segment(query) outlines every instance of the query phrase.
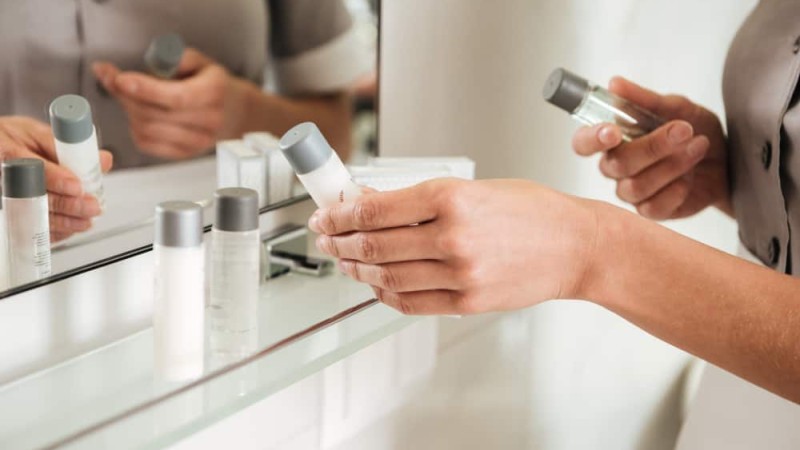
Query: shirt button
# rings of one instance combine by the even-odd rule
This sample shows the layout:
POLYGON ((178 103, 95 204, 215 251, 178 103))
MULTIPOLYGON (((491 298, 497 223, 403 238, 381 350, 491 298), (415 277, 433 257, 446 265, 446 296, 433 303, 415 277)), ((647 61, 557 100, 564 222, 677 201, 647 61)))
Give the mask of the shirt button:
POLYGON ((768 261, 771 266, 775 266, 778 262, 780 255, 780 243, 777 237, 773 237, 770 241, 768 247, 768 261))
POLYGON ((771 163, 772 155, 772 150, 771 143, 768 141, 762 145, 761 157, 761 161, 764 169, 769 169, 771 163))
POLYGON ((793 53, 796 54, 800 53, 800 36, 798 36, 793 45, 793 53))

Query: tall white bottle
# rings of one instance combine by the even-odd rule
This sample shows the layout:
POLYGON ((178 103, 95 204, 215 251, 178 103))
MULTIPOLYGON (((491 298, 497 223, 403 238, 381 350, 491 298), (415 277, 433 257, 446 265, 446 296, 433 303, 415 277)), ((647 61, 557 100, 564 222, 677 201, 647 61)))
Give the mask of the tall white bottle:
POLYGON ((95 196, 102 207, 104 203, 102 176, 99 154, 99 149, 90 104, 86 99, 80 96, 71 94, 58 97, 51 103, 49 108, 51 125, 54 137, 57 156, 60 165, 64 166, 74 173, 81 181, 84 192, 95 196))
POLYGON ((242 340, 242 335, 256 337, 254 331, 257 327, 260 257, 260 244, 258 213, 258 195, 254 190, 243 188, 223 188, 215 193, 216 216, 211 235, 211 262, 209 315, 213 339, 211 343, 213 353, 230 352, 241 355, 254 346, 242 340), (240 342, 241 346, 234 344, 240 342))
POLYGON ((10 283, 12 287, 39 280, 51 275, 51 265, 49 215, 43 163, 41 159, 23 158, 3 162, 2 167, 3 199, 3 209, 6 215, 8 244, 10 283))
POLYGON ((185 201, 163 202, 156 207, 154 253, 155 292, 153 324, 154 328, 154 367, 158 379, 171 382, 184 381, 202 376, 204 364, 204 313, 205 309, 204 292, 203 209, 197 203, 185 201))
POLYGON ((339 203, 343 203, 351 201, 362 194, 361 187, 354 183, 350 174, 338 156, 328 143, 316 125, 310 122, 306 122, 295 126, 282 137, 279 144, 284 155, 294 169, 302 183, 318 207, 329 207, 339 203))

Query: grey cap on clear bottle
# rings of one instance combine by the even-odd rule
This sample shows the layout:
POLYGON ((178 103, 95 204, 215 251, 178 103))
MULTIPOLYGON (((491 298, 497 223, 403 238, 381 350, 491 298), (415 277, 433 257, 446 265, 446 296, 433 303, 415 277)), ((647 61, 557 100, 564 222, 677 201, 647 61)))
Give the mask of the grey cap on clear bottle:
POLYGON ((325 164, 330 158, 333 150, 316 125, 311 122, 305 122, 297 125, 284 134, 279 143, 280 148, 286 158, 297 173, 302 175, 313 171, 325 164))
POLYGON ((562 68, 558 68, 551 73, 546 82, 543 89, 543 95, 546 101, 568 112, 572 113, 579 107, 590 88, 589 82, 585 79, 577 75, 562 68))
POLYGON ((157 204, 155 218, 155 244, 167 247, 195 247, 201 245, 203 240, 203 208, 197 203, 186 201, 170 201, 157 204))
POLYGON ((44 168, 43 160, 31 158, 22 158, 20 159, 9 160, 2 163, 2 186, 3 196, 9 198, 32 198, 46 195, 44 168))
POLYGON ((93 132, 93 121, 91 108, 89 103, 84 97, 72 94, 67 94, 59 97, 52 101, 49 108, 50 121, 54 137, 59 141, 73 144, 83 142, 90 138, 93 132))
POLYGON ((235 188, 225 188, 217 190, 215 194, 216 213, 215 217, 214 228, 221 231, 251 231, 259 228, 258 213, 259 213, 257 192, 251 189, 233 187, 235 188))
POLYGON ((175 32, 154 37, 145 53, 144 59, 147 67, 157 75, 166 78, 170 78, 174 75, 178 68, 185 48, 184 42, 181 36, 175 32))

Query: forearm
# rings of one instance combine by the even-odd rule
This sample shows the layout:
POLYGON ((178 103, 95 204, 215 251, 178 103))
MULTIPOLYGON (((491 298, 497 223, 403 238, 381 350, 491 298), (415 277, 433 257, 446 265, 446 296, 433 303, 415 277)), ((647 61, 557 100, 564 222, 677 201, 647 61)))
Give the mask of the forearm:
POLYGON ((314 121, 343 160, 348 158, 351 148, 351 107, 348 94, 343 92, 322 96, 299 98, 284 97, 263 92, 258 86, 248 81, 237 79, 234 81, 235 87, 233 115, 235 124, 229 130, 226 137, 235 137, 251 131, 268 131, 279 137, 299 122, 314 121))
POLYGON ((627 319, 649 332, 708 361, 796 402, 800 402, 800 281, 723 253, 673 232, 663 227, 613 207, 598 205, 598 231, 595 250, 596 260, 586 277, 584 295, 627 319))

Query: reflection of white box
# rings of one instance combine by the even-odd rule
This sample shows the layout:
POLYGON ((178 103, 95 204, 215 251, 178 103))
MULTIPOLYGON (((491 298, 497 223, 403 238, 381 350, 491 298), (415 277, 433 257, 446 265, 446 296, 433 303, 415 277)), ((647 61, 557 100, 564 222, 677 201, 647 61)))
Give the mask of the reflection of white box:
POLYGON ((279 140, 272 134, 265 132, 254 132, 245 134, 244 139, 249 146, 262 154, 265 161, 267 174, 267 182, 268 204, 272 204, 289 199, 292 195, 292 189, 294 177, 294 171, 280 150, 279 145, 279 140))
POLYGON ((368 165, 378 167, 413 168, 429 168, 433 166, 445 166, 449 168, 452 176, 471 180, 475 178, 475 162, 467 157, 373 157, 368 160, 368 165))
POLYGON ((242 187, 252 189, 258 193, 260 206, 265 206, 267 202, 267 174, 265 160, 261 153, 255 150, 240 140, 228 140, 217 143, 217 188, 234 187, 242 187))

